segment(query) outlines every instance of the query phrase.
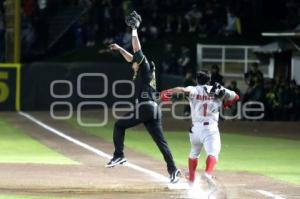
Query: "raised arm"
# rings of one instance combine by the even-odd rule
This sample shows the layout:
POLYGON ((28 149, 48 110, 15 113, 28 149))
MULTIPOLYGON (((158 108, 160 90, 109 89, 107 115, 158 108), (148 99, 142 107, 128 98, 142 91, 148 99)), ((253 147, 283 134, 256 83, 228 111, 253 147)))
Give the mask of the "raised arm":
POLYGON ((166 102, 171 100, 172 95, 177 94, 184 93, 186 95, 190 95, 191 89, 190 87, 176 87, 174 88, 162 91, 160 94, 160 97, 161 101, 166 102))
POLYGON ((141 51, 141 46, 138 36, 137 29, 133 29, 132 32, 132 43, 133 51, 134 53, 139 51, 140 49, 141 51))
POLYGON ((120 52, 120 53, 124 58, 127 62, 132 62, 133 60, 133 55, 121 47, 117 44, 112 44, 108 47, 110 47, 110 49, 116 51, 120 52))
POLYGON ((131 27, 132 31, 132 42, 133 52, 135 53, 141 50, 141 45, 138 36, 137 30, 139 27, 142 21, 142 19, 140 15, 135 11, 132 12, 132 13, 125 18, 125 21, 128 26, 131 27))

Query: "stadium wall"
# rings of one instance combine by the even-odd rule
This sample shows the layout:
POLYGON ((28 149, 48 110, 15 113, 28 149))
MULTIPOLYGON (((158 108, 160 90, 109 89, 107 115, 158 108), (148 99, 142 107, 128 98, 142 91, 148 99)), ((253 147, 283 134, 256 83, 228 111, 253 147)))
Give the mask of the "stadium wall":
MULTIPOLYGON (((121 101, 130 101, 133 99, 121 99, 113 95, 112 88, 113 83, 118 80, 131 80, 133 75, 130 64, 108 63, 90 63, 86 62, 74 63, 34 63, 22 66, 21 98, 22 110, 49 110, 51 105, 55 102, 66 102, 72 104, 73 107, 77 107, 80 102, 89 101, 100 101, 106 103, 108 107, 111 107, 114 102, 121 101), (108 92, 105 97, 94 98, 84 97, 78 94, 78 79, 80 75, 87 74, 88 77, 82 78, 81 85, 81 92, 86 95, 96 95, 104 92, 104 80, 100 77, 92 77, 88 74, 104 74, 107 78, 107 88, 108 92), (53 88, 53 93, 60 96, 71 94, 67 97, 53 97, 53 94, 51 96, 51 84, 55 81, 59 81, 53 88), (72 84, 72 90, 71 92, 68 84, 72 84)), ((183 83, 183 78, 179 78, 176 76, 167 75, 159 77, 165 82, 163 83, 158 82, 160 89, 164 89, 184 84, 183 83)), ((116 93, 124 95, 131 93, 131 86, 128 84, 119 84, 116 87, 116 93)), ((65 106, 56 107, 62 109, 68 108, 65 106)))

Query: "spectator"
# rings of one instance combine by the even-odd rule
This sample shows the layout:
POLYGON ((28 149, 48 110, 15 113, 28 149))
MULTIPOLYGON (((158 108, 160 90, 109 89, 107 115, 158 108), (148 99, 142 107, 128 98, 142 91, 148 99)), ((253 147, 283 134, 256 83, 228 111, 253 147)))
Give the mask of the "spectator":
POLYGON ((230 82, 230 86, 229 84, 228 89, 233 90, 231 91, 235 91, 236 94, 240 96, 241 94, 241 93, 237 86, 237 81, 233 80, 230 82))
POLYGON ((4 14, 1 10, 0 12, 0 62, 3 62, 4 60, 4 59, 5 51, 4 53, 5 47, 5 29, 4 18, 4 14))
POLYGON ((180 0, 165 0, 160 2, 160 9, 165 13, 164 18, 165 23, 164 30, 166 33, 175 32, 175 31, 180 32, 182 31, 182 23, 183 13, 185 13, 184 7, 182 5, 182 1, 180 0))
POLYGON ((222 20, 224 18, 222 12, 223 14, 223 10, 219 7, 221 7, 220 2, 217 1, 219 0, 214 0, 210 1, 207 1, 204 6, 203 17, 203 25, 204 33, 208 34, 209 35, 214 35, 218 34, 221 30, 223 25, 222 20))
POLYGON ((37 31, 38 41, 41 43, 43 52, 44 53, 47 51, 48 47, 48 9, 48 0, 37 0, 38 10, 38 14, 37 31))
POLYGON ((165 32, 168 33, 172 32, 172 28, 173 24, 172 26, 174 19, 174 17, 170 14, 168 15, 167 15, 166 19, 166 23, 165 32))
POLYGON ((182 45, 181 50, 179 57, 177 61, 178 69, 178 73, 181 75, 185 76, 188 69, 189 71, 190 67, 191 60, 190 53, 190 49, 188 47, 184 46, 183 47, 182 45))
POLYGON ((263 76, 262 72, 258 69, 258 65, 257 63, 253 63, 251 67, 251 70, 249 71, 244 75, 246 83, 249 87, 252 87, 254 84, 255 79, 257 79, 263 83, 263 76))
POLYGON ((32 18, 32 17, 34 14, 36 6, 36 1, 34 0, 24 0, 23 5, 23 13, 25 17, 32 18))
POLYGON ((224 33, 226 36, 233 35, 240 35, 242 34, 240 18, 236 16, 234 12, 233 12, 228 9, 227 12, 227 23, 225 27, 224 28, 224 33))
POLYGON ((86 46, 89 47, 94 47, 95 45, 96 33, 98 30, 98 28, 97 24, 89 24, 87 28, 87 41, 86 46))
POLYGON ((279 119, 280 115, 280 106, 278 96, 277 89, 275 84, 272 84, 272 86, 269 90, 266 95, 266 101, 265 105, 266 111, 266 119, 269 120, 275 120, 279 119))
POLYGON ((85 46, 85 45, 87 41, 87 25, 86 21, 84 17, 82 17, 75 25, 75 43, 77 48, 81 48, 81 47, 85 46))
POLYGON ((161 69, 162 73, 174 73, 175 68, 173 67, 176 65, 175 58, 175 54, 173 50, 173 47, 171 43, 166 43, 164 48, 163 55, 163 59, 161 63, 161 69))
POLYGON ((299 87, 297 85, 295 80, 292 80, 290 84, 291 94, 291 101, 292 105, 291 105, 290 120, 295 121, 297 121, 299 118, 300 104, 299 87))
MULTIPOLYGON (((265 93, 262 80, 258 78, 255 77, 253 86, 248 87, 248 88, 244 96, 243 102, 259 102, 264 104, 265 102, 265 93)), ((260 113, 252 112, 248 114, 252 116, 252 117, 260 115, 260 113)), ((257 105, 251 105, 251 108, 261 108, 257 105)))
POLYGON ((147 38, 153 40, 158 38, 159 32, 158 23, 159 25, 159 20, 157 14, 158 13, 154 13, 156 12, 152 13, 149 21, 145 23, 145 24, 141 30, 143 38, 142 36, 142 40, 144 41, 147 41, 147 38))
POLYGON ((220 72, 219 66, 215 64, 213 66, 212 64, 211 71, 211 85, 212 85, 217 82, 218 83, 222 85, 224 84, 223 81, 223 77, 220 73, 219 70, 220 72))
POLYGON ((284 82, 284 83, 280 85, 278 92, 279 101, 280 107, 280 114, 281 118, 280 119, 284 121, 288 121, 290 117, 292 110, 292 105, 293 107, 292 100, 292 93, 290 87, 289 82, 284 82))
POLYGON ((100 17, 101 21, 100 22, 100 26, 104 35, 104 40, 109 39, 111 36, 112 38, 113 30, 112 13, 112 5, 111 0, 103 0, 100 5, 100 17))
POLYGON ((23 56, 27 58, 28 57, 32 54, 32 48, 36 40, 36 37, 34 29, 31 23, 29 23, 24 27, 26 28, 22 29, 21 40, 23 56))
POLYGON ((133 7, 132 2, 131 0, 123 0, 122 7, 124 15, 128 15, 129 14, 132 9, 133 11, 133 7))
POLYGON ((98 25, 97 21, 98 17, 97 8, 99 5, 99 1, 96 1, 95 0, 91 1, 85 2, 85 6, 88 7, 90 7, 90 10, 88 14, 89 16, 88 15, 87 33, 87 41, 86 46, 89 47, 93 47, 95 46, 96 34, 98 30, 98 25))
POLYGON ((244 98, 244 102, 250 101, 254 101, 263 102, 264 100, 264 88, 261 79, 260 79, 256 77, 252 80, 254 81, 252 86, 249 86, 245 94, 244 98))
POLYGON ((189 10, 185 16, 186 21, 187 19, 189 32, 195 32, 199 26, 200 25, 200 21, 202 18, 202 14, 198 8, 196 4, 193 4, 192 9, 190 11, 189 10))

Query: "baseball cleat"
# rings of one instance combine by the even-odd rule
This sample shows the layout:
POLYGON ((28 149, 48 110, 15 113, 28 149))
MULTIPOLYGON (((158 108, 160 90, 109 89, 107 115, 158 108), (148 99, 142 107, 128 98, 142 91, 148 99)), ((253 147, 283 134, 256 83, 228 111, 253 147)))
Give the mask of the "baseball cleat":
POLYGON ((194 181, 190 181, 190 178, 189 171, 186 171, 185 174, 185 178, 188 184, 191 186, 194 184, 194 181))
POLYGON ((127 160, 123 157, 113 157, 106 165, 105 167, 107 168, 111 168, 116 166, 119 165, 124 164, 127 160))
POLYGON ((171 173, 170 178, 170 183, 174 183, 173 184, 178 182, 181 176, 181 171, 178 169, 177 169, 171 173))
POLYGON ((216 189, 217 187, 217 185, 215 181, 212 176, 206 173, 204 173, 201 177, 201 179, 205 181, 208 185, 210 189, 216 189))

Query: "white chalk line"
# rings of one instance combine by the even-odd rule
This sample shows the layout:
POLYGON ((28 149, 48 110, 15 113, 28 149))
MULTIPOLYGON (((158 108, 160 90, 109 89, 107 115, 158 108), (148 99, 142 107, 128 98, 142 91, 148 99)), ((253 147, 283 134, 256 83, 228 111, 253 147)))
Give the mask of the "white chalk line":
POLYGON ((274 199, 286 199, 280 196, 264 190, 256 190, 257 192, 267 197, 274 199))
MULTIPOLYGON (((61 137, 66 140, 71 142, 101 157, 109 160, 113 157, 112 156, 104 152, 89 145, 69 136, 58 130, 44 123, 32 116, 28 114, 23 112, 19 112, 19 114, 30 120, 38 125, 43 128, 54 134, 55 134, 61 137)), ((128 162, 124 165, 130 168, 140 172, 146 174, 159 181, 165 183, 166 183, 170 180, 168 178, 158 173, 144 168, 135 164, 133 164, 128 162)))
POLYGON ((264 190, 256 190, 257 192, 265 196, 275 199, 286 199, 280 196, 264 190))

